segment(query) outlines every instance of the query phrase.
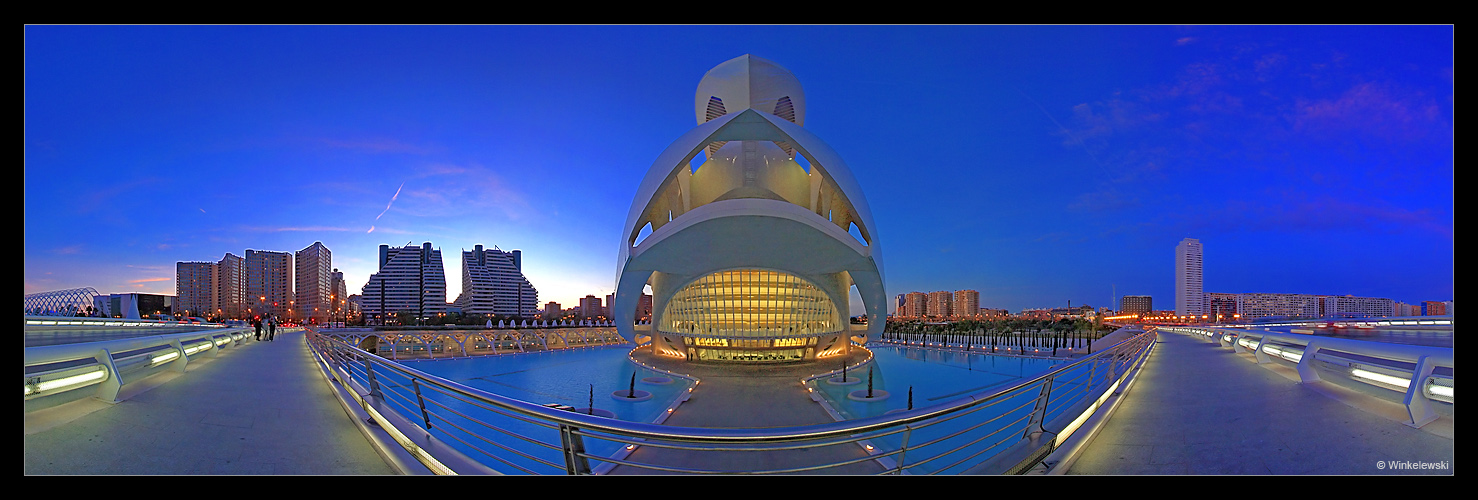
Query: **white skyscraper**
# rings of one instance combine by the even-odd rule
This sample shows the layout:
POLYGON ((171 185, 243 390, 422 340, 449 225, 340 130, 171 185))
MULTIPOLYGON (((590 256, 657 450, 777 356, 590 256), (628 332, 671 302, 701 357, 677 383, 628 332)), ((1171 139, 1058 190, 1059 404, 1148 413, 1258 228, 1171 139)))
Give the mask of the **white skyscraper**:
POLYGON ((1201 243, 1197 239, 1186 238, 1179 243, 1176 248, 1175 276, 1176 284, 1175 310, 1177 315, 1194 315, 1198 316, 1206 314, 1206 309, 1204 303, 1202 263, 1203 252, 1201 243))
POLYGON ((379 271, 371 276, 362 291, 363 313, 369 321, 382 323, 417 324, 417 317, 428 318, 446 312, 446 283, 440 249, 433 249, 428 241, 421 246, 410 245, 400 248, 393 248, 386 245, 380 245, 379 271))
POLYGON ((505 252, 495 248, 485 250, 482 245, 476 245, 474 251, 462 251, 462 291, 455 302, 465 314, 480 314, 529 317, 537 315, 538 293, 521 271, 521 251, 505 252))

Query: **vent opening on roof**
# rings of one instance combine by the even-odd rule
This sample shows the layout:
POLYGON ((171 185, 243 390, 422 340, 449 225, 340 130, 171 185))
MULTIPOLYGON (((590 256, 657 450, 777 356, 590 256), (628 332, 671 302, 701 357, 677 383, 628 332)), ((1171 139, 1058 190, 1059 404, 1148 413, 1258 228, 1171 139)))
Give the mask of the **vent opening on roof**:
POLYGON ((784 96, 779 99, 775 109, 774 114, 794 123, 796 122, 794 107, 789 96, 784 96))
POLYGON ((711 96, 707 109, 705 122, 724 115, 726 114, 724 105, 721 99, 715 96, 711 96))
POLYGON ((783 141, 775 141, 774 144, 785 152, 788 158, 794 158, 795 154, 794 148, 790 146, 787 142, 783 141))
POLYGON ((709 158, 716 158, 718 150, 724 146, 728 141, 716 141, 711 143, 710 143, 706 150, 707 150, 709 158))

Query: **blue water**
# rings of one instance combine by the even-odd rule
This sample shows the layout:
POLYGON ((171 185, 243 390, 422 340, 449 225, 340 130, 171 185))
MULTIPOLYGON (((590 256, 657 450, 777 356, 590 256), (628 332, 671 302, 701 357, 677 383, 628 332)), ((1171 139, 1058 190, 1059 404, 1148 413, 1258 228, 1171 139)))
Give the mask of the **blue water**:
POLYGON ((957 399, 1049 370, 1062 361, 1045 359, 952 352, 933 349, 888 345, 873 345, 868 348, 876 355, 872 374, 874 391, 883 390, 890 392, 888 399, 877 402, 856 402, 845 397, 848 392, 867 389, 868 367, 848 372, 847 378, 861 380, 857 385, 834 385, 825 381, 818 381, 818 387, 829 402, 844 418, 853 419, 881 415, 890 410, 908 408, 909 390, 913 390, 913 408, 920 408, 957 399))
MULTIPOLYGON (((613 411, 619 420, 654 423, 692 384, 676 377, 671 385, 643 383, 642 378, 668 376, 641 368, 628 360, 629 345, 612 347, 435 360, 401 361, 409 367, 491 393, 538 404, 557 403, 579 408, 588 408, 593 385, 595 409, 613 411), (653 393, 652 399, 638 403, 612 399, 611 392, 629 390, 633 372, 637 375, 636 389, 653 393)), ((889 410, 907 408, 910 386, 915 409, 940 404, 987 390, 1047 371, 1062 361, 1031 358, 958 353, 910 347, 882 345, 869 347, 875 354, 872 377, 874 391, 887 391, 892 395, 882 402, 864 403, 846 399, 846 392, 867 389, 867 368, 847 376, 861 381, 857 385, 839 386, 820 381, 817 386, 830 405, 848 420, 879 415, 889 410)), ((469 456, 505 474, 563 473, 563 459, 560 450, 534 444, 516 437, 524 436, 548 443, 560 443, 559 431, 424 390, 425 397, 448 408, 429 407, 435 415, 431 432, 469 456), (497 444, 489 443, 437 422, 441 420, 472 430, 497 444), (533 460, 499 448, 500 445, 537 458, 533 460), (473 419, 504 430, 506 434, 480 426, 473 419), (508 463, 490 457, 492 453, 508 463)), ((1035 391, 1006 399, 998 406, 955 421, 914 432, 911 442, 916 444, 990 420, 1004 412, 1009 413, 996 427, 1030 413, 1035 391)), ((586 450, 598 456, 612 456, 625 444, 586 437, 586 450)), ((1016 440, 1010 438, 1004 445, 992 440, 976 444, 959 453, 994 452, 1016 440)), ((884 449, 899 447, 902 436, 896 435, 873 442, 884 449)), ((925 472, 952 471, 942 461, 916 470, 925 472)), ((991 426, 972 430, 971 435, 990 432, 991 426)), ((415 420, 417 410, 409 409, 406 416, 415 420)), ((932 450, 924 448, 916 456, 927 456, 932 450)), ((404 383, 398 391, 409 395, 404 383)))
MULTIPOLYGON (((835 385, 825 380, 818 380, 816 386, 829 405, 846 419, 866 418, 909 408, 909 393, 912 389, 912 407, 918 409, 950 402, 968 396, 1006 386, 1049 371, 1065 361, 1059 360, 954 352, 923 348, 877 344, 868 346, 875 356, 871 373, 874 396, 885 390, 890 394, 884 401, 860 402, 847 397, 848 393, 867 390, 868 367, 848 373, 847 378, 861 380, 856 385, 835 385)), ((938 444, 910 450, 904 457, 939 457, 928 462, 913 465, 913 473, 961 473, 978 460, 999 452, 1019 439, 1019 431, 1005 430, 995 436, 985 437, 996 430, 1020 428, 1019 421, 1028 418, 1033 410, 1037 391, 1028 390, 1000 399, 993 406, 912 431, 908 435, 896 434, 871 440, 873 445, 884 451, 897 450, 907 438, 913 447, 962 431, 967 433, 938 444), (945 451, 964 445, 959 451, 945 451)), ((1054 418, 1060 410, 1049 406, 1048 419, 1054 418)))
MULTIPOLYGON (((683 392, 693 385, 689 381, 641 368, 628 360, 629 345, 599 348, 562 350, 532 353, 435 360, 401 361, 408 367, 488 392, 537 404, 556 403, 582 409, 590 407, 592 390, 594 409, 612 411, 618 420, 654 423, 683 392), (636 379, 635 390, 653 393, 651 399, 635 402, 612 398, 612 392, 631 390, 633 373, 636 379), (642 381, 649 377, 669 377, 674 381, 670 384, 655 384, 642 381)), ((561 442, 558 431, 461 401, 422 391, 448 408, 431 408, 439 417, 464 428, 474 429, 483 437, 558 466, 557 470, 452 429, 440 429, 434 419, 432 433, 452 444, 464 453, 503 473, 520 474, 531 472, 542 474, 563 472, 563 459, 560 451, 524 441, 513 436, 525 436, 556 445, 561 442), (507 431, 507 435, 481 426, 468 419, 474 419, 507 431), (511 462, 502 463, 477 450, 474 446, 511 462)), ((598 456, 610 456, 619 450, 621 443, 585 438, 586 450, 598 456)), ((407 414, 412 420, 419 415, 407 414)))

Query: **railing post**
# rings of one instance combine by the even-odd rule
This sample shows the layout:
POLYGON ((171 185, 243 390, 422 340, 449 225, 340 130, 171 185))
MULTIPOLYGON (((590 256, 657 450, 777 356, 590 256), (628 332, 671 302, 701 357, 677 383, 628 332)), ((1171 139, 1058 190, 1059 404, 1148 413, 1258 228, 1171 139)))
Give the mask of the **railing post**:
POLYGON ((1268 356, 1264 351, 1264 348, 1268 340, 1268 335, 1262 335, 1255 350, 1255 356, 1257 364, 1266 364, 1272 362, 1268 356))
POLYGON ((912 426, 908 425, 903 436, 902 442, 897 460, 897 465, 894 472, 895 475, 901 475, 904 466, 908 443, 910 436, 911 436, 912 426))
POLYGON ((431 429, 431 425, 429 421, 429 416, 426 410, 425 405, 418 382, 416 378, 411 378, 418 404, 422 414, 425 425, 425 429, 428 431, 431 429))
POLYGON ((1318 340, 1311 340, 1305 347, 1298 363, 1297 370, 1300 376, 1301 383, 1315 383, 1321 380, 1313 366, 1313 362, 1317 353, 1320 348, 1318 340))
POLYGON ((1025 432, 1023 438, 1034 437, 1047 431, 1041 427, 1044 423, 1047 404, 1055 377, 1050 377, 1043 381, 1043 385, 1036 402, 1032 417, 1028 424, 1025 432))
POLYGON ((581 455, 585 452, 582 437, 575 433, 578 429, 566 424, 560 424, 560 432, 567 474, 572 475, 589 475, 591 471, 587 458, 581 455))
POLYGON ((368 382, 370 386, 370 395, 383 400, 383 396, 373 371, 372 366, 373 366, 368 357, 367 356, 364 360, 368 382))
POLYGON ((114 404, 119 403, 117 396, 123 383, 121 377, 121 373, 117 369, 109 350, 101 348, 95 356, 95 360, 101 365, 106 366, 108 373, 108 377, 100 383, 96 393, 97 398, 107 403, 114 404))
POLYGON ((170 342, 172 346, 179 354, 178 358, 171 362, 172 365, 175 370, 181 373, 185 373, 188 360, 188 355, 177 337, 170 342))
POLYGON ((1410 419, 1406 424, 1413 427, 1419 428, 1433 421, 1438 418, 1426 394, 1426 382, 1432 373, 1435 367, 1429 356, 1423 355, 1418 360, 1404 400, 1410 419))

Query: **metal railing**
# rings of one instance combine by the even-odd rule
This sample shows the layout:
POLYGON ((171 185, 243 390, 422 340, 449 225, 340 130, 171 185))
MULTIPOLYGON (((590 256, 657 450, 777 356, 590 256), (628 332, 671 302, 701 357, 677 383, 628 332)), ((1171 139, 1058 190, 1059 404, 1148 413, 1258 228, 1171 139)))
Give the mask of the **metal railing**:
POLYGON ((365 330, 345 331, 334 329, 316 330, 320 334, 358 345, 368 338, 374 337, 375 354, 383 354, 395 361, 403 357, 408 360, 458 357, 604 346, 630 343, 616 333, 615 327, 541 327, 537 329, 463 329, 452 331, 427 330, 387 331, 365 330))
MULTIPOLYGON (((188 332, 101 341, 24 347, 24 400, 31 400, 96 385, 96 398, 115 404, 122 385, 139 380, 159 369, 171 369, 183 373, 191 358, 203 355, 217 356, 220 350, 232 345, 238 345, 252 335, 247 329, 212 327, 188 332)), ((136 320, 124 321, 112 320, 121 324, 107 327, 126 328, 140 326, 136 320)), ((70 318, 69 322, 86 318, 70 318)))
POLYGON ((885 474, 948 473, 988 474, 1021 473, 1037 463, 1077 429, 1148 355, 1156 339, 1154 332, 1142 332, 1114 346, 1016 384, 901 413, 819 425, 760 429, 676 427, 611 419, 551 408, 469 387, 401 365, 338 340, 309 332, 309 343, 322 364, 374 421, 427 467, 436 473, 593 474, 616 468, 638 473, 744 474, 837 473, 859 464, 883 464, 885 474), (780 466, 764 457, 801 450, 813 451, 835 446, 851 454, 790 454, 798 459, 825 456, 813 462, 780 466))
POLYGON ((1453 403, 1453 376, 1433 373, 1439 368, 1453 369, 1454 348, 1399 344, 1276 332, 1227 328, 1161 326, 1160 330, 1202 337, 1240 353, 1252 352, 1257 363, 1264 364, 1280 359, 1295 364, 1301 382, 1309 383, 1321 381, 1316 365, 1330 373, 1345 375, 1354 381, 1403 393, 1402 401, 1408 412, 1407 425, 1419 428, 1439 418, 1431 402, 1453 403))

